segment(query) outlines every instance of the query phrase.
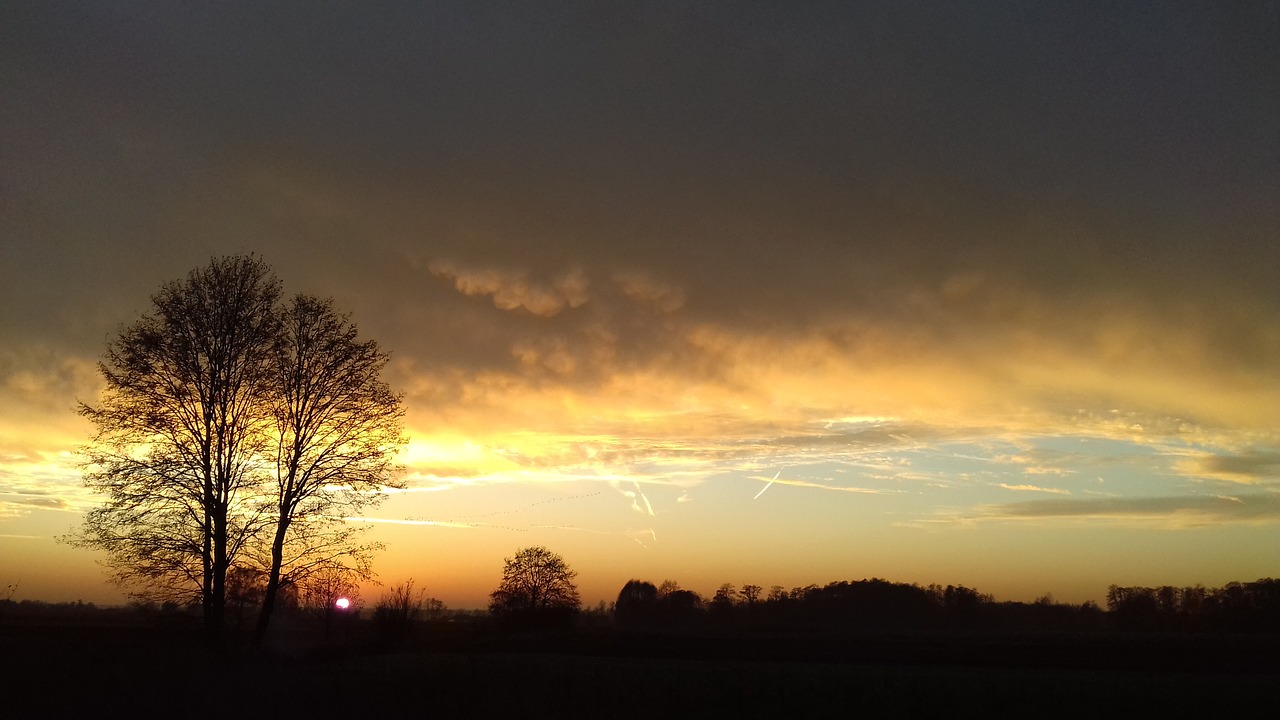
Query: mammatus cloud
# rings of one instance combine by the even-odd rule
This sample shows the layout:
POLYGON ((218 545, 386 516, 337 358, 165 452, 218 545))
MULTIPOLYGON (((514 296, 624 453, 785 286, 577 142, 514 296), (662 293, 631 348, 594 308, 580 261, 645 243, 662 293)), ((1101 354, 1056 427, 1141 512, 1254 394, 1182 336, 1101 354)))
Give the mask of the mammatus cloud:
POLYGON ((624 296, 633 300, 652 305, 664 312, 670 313, 679 309, 685 304, 686 298, 685 291, 677 286, 657 279, 645 272, 631 271, 615 273, 613 280, 624 296))
POLYGON ((579 353, 565 338, 549 337, 533 341, 519 342, 513 346, 512 352, 524 367, 544 369, 557 376, 566 377, 573 375, 579 366, 579 353))
POLYGON ((0 350, 0 421, 16 421, 19 413, 25 415, 34 411, 44 415, 73 416, 77 400, 89 402, 95 398, 102 385, 95 360, 57 351, 46 347, 27 347, 0 350))
POLYGON ((581 268, 572 268, 550 280, 535 280, 529 272, 502 268, 476 268, 465 266, 450 260, 435 260, 428 265, 429 271, 434 275, 451 280, 458 291, 469 296, 491 296, 495 307, 506 310, 523 309, 536 316, 549 317, 556 315, 566 308, 578 308, 590 300, 590 283, 581 268))

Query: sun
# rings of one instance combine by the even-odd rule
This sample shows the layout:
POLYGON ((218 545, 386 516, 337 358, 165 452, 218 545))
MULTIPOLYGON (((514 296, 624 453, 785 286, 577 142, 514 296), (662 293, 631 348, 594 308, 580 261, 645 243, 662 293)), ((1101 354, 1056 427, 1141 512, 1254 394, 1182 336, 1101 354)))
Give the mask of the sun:
POLYGON ((350 606, 350 600, 345 597, 341 597, 335 600, 335 607, 339 610, 347 610, 350 606))

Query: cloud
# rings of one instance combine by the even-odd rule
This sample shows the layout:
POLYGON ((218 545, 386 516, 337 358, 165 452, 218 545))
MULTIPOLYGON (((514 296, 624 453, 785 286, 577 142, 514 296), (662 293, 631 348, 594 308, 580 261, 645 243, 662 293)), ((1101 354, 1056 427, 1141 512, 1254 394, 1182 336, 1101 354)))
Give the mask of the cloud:
POLYGON ((548 282, 531 279, 529 272, 495 267, 479 268, 465 267, 453 261, 441 259, 430 263, 427 268, 434 275, 451 280, 458 291, 469 296, 491 296, 494 306, 506 310, 523 309, 534 315, 545 317, 554 316, 566 308, 577 308, 587 303, 590 298, 590 283, 581 268, 572 268, 548 282))
POLYGON ((1280 485, 1280 452, 1257 450, 1239 454, 1226 454, 1204 453, 1178 463, 1175 468, 1186 475, 1248 485, 1280 485))
POLYGON ((76 398, 92 402, 102 385, 95 361, 42 346, 0 349, 0 407, 6 416, 18 407, 27 412, 36 410, 44 414, 58 414, 73 417, 76 398))
POLYGON ((87 509, 83 504, 74 504, 61 497, 43 497, 39 495, 7 492, 0 491, 0 518, 12 518, 25 516, 34 510, 59 511, 79 513, 87 509))
POLYGON ((1071 495, 1070 491, 1058 488, 1047 488, 1028 484, 1012 485, 1001 483, 997 486, 1004 489, 1016 491, 1026 491, 1048 493, 1052 494, 1071 495))
POLYGON ((686 299, 685 291, 670 283, 659 280, 648 273, 637 271, 617 272, 612 279, 624 296, 633 300, 651 305, 667 313, 673 312, 684 306, 686 299))
POLYGON ((1080 519, 1164 527, 1193 527, 1228 523, 1280 523, 1280 494, 1253 494, 1234 496, 1209 496, 1205 495, 1042 500, 987 506, 972 512, 952 516, 951 520, 970 521, 1020 521, 1054 519, 1080 519))
POLYGON ((1062 468, 1054 467, 1032 466, 1024 469, 1023 472, 1028 475, 1052 475, 1063 476, 1071 474, 1071 471, 1062 468))
POLYGON ((543 369, 562 377, 573 375, 579 366, 579 361, 575 350, 564 338, 549 337, 526 342, 518 343, 513 347, 513 353, 525 367, 543 369))
POLYGON ((36 510, 83 512, 96 505, 101 500, 84 487, 76 456, 68 451, 34 449, 21 454, 9 453, 0 462, 0 513, 10 517, 22 516, 36 510))

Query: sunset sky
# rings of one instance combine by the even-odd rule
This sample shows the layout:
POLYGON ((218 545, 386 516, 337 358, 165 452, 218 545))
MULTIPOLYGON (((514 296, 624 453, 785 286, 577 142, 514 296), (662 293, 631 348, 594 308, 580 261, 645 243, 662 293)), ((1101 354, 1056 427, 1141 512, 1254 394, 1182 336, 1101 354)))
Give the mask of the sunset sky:
POLYGON ((1218 584, 1280 575, 1280 3, 929 2, 327 3, 17 2, 0 5, 0 584, 13 599, 124 601, 88 552, 57 543, 98 500, 81 487, 76 453, 92 430, 73 410, 102 389, 95 365, 113 334, 148 311, 151 293, 218 255, 255 252, 275 268, 287 291, 329 296, 393 356, 385 378, 404 395, 409 442, 402 458, 408 486, 368 514, 384 585, 411 578, 453 608, 482 607, 516 549, 545 544, 577 570, 584 601, 612 600, 627 579, 672 580, 709 596, 721 583, 796 586, 866 578, 967 585, 1005 600, 1102 601, 1108 585, 1218 584))

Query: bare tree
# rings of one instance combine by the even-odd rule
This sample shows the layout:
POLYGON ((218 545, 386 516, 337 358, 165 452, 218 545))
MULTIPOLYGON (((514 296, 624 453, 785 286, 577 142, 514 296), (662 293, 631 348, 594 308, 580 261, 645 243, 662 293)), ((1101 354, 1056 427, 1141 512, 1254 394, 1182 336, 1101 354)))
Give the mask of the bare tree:
POLYGON ((309 576, 299 587, 301 599, 300 605, 307 610, 320 611, 327 615, 338 609, 338 601, 345 599, 347 603, 346 610, 357 611, 362 605, 358 580, 351 572, 340 569, 330 569, 317 572, 309 576))
POLYGON ((711 600, 712 606, 719 609, 724 609, 733 607, 736 603, 738 592, 735 586, 730 583, 724 583, 715 592, 711 600))
POLYGON ((411 578, 406 581, 393 587, 380 598, 375 608, 375 619, 383 618, 397 625, 406 626, 417 618, 427 600, 425 589, 414 589, 414 580, 411 578))
POLYGON ((360 529, 345 520, 383 497, 381 489, 398 485, 392 460, 403 439, 400 400, 379 377, 389 357, 370 341, 360 341, 349 319, 335 312, 331 302, 301 295, 280 307, 280 284, 263 261, 252 256, 215 259, 183 280, 167 284, 153 298, 154 312, 123 331, 110 345, 100 368, 108 386, 97 406, 82 405, 80 412, 98 427, 86 454, 86 485, 107 497, 68 541, 105 552, 115 580, 139 598, 201 603, 210 645, 221 646, 225 623, 228 572, 239 565, 262 573, 264 585, 254 639, 260 645, 279 594, 285 587, 307 587, 316 574, 350 583, 371 577, 370 555, 379 545, 359 543, 360 529))
POLYGON ((400 399, 379 376, 389 359, 373 341, 360 341, 350 320, 334 311, 331 301, 298 294, 282 311, 273 352, 275 379, 271 410, 275 427, 275 531, 270 544, 266 588, 253 643, 260 647, 267 631, 277 589, 283 581, 299 582, 308 574, 340 565, 364 579, 370 578, 368 554, 377 546, 361 546, 354 541, 355 530, 343 519, 386 497, 379 491, 386 487, 403 487, 394 477, 393 455, 403 441, 400 399))
POLYGON ((443 602, 433 597, 429 597, 424 589, 414 587, 414 579, 410 579, 393 587, 379 599, 374 609, 373 618, 375 630, 382 641, 398 644, 403 642, 412 634, 416 621, 422 616, 430 619, 438 617, 444 612, 445 606, 443 602))
POLYGON ((225 587, 227 572, 263 517, 256 490, 260 481, 260 452, 266 445, 267 418, 260 410, 272 381, 272 343, 278 325, 274 311, 280 284, 263 261, 252 256, 217 259, 179 281, 168 283, 152 298, 153 312, 126 329, 111 343, 99 368, 107 387, 97 406, 82 404, 79 412, 97 427, 86 453, 85 485, 108 498, 104 505, 88 513, 82 528, 68 539, 75 545, 104 550, 116 581, 132 588, 136 597, 201 603, 209 644, 220 646, 225 622, 225 587))
POLYGON ((540 545, 519 550, 514 557, 504 560, 503 577, 498 589, 491 593, 490 611, 493 615, 521 622, 552 622, 565 619, 576 613, 580 607, 580 597, 573 580, 578 573, 570 569, 562 557, 540 545))
POLYGON ((677 581, 668 579, 663 581, 657 588, 657 592, 659 600, 664 600, 682 589, 677 581))
POLYGON ((226 579, 226 603, 229 622, 236 629, 244 625, 246 616, 261 604, 265 583, 263 572, 247 565, 233 565, 228 571, 226 579))

